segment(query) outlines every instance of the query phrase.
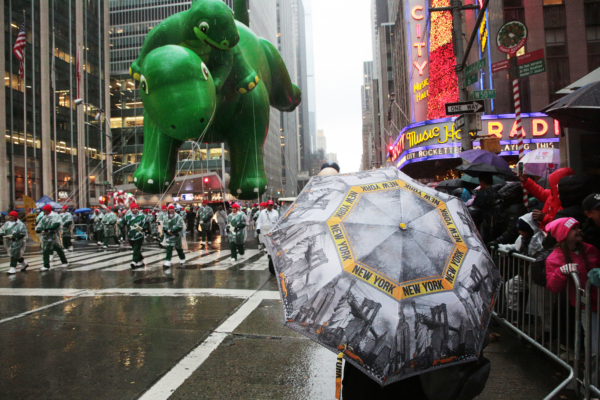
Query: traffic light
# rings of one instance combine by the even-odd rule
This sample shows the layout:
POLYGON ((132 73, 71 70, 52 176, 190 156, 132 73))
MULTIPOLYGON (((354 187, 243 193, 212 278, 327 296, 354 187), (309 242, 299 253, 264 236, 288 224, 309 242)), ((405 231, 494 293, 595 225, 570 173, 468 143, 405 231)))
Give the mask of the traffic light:
POLYGON ((204 183, 208 184, 207 183, 209 182, 209 178, 207 177, 204 178, 204 183))
POLYGON ((280 195, 281 193, 281 191, 277 191, 277 194, 280 195))
POLYGON ((389 151, 392 151, 393 150, 393 146, 390 145, 389 147, 389 151))

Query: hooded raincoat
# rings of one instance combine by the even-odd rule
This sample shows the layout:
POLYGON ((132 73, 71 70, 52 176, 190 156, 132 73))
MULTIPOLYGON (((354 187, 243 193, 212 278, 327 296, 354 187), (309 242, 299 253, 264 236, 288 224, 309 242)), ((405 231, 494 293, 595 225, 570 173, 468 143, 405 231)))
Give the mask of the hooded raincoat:
POLYGON ((62 248, 61 236, 62 226, 62 219, 60 215, 52 211, 49 215, 43 215, 36 227, 36 232, 40 233, 42 238, 42 246, 43 250, 48 250, 53 249, 56 244, 60 248, 62 248))
POLYGON ((102 223, 104 231, 105 236, 107 237, 111 237, 116 236, 116 225, 118 221, 117 215, 113 212, 107 212, 102 219, 102 223))
POLYGON ((523 185, 523 188, 537 199, 545 203, 542 212, 545 214, 543 219, 540 223, 540 228, 545 231, 545 226, 553 220, 555 216, 562 208, 558 190, 558 184, 561 178, 576 174, 571 168, 561 168, 550 174, 548 178, 550 189, 544 189, 532 180, 529 177, 523 185))
POLYGON ((185 234, 185 227, 183 218, 179 214, 175 213, 172 217, 167 215, 165 222, 163 231, 165 234, 165 246, 172 246, 178 249, 182 249, 182 238, 185 234), (172 234, 168 235, 169 230, 172 234))
POLYGON ((228 224, 227 228, 228 236, 230 243, 243 244, 245 239, 244 233, 244 229, 247 221, 246 216, 243 212, 239 211, 234 214, 232 213, 228 215, 228 224))
POLYGON ((22 258, 26 247, 25 245, 28 234, 27 228, 24 223, 17 219, 15 222, 9 221, 4 224, 0 229, 0 235, 5 236, 12 236, 12 238, 5 238, 4 242, 10 257, 18 259, 22 258))

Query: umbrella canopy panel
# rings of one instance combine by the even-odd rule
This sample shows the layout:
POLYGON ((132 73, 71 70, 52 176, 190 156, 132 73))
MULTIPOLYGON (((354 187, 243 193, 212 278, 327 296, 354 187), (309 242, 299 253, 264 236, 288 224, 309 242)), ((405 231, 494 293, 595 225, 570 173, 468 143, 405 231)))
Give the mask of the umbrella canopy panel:
POLYGON ((287 213, 271 231, 267 245, 274 261, 283 302, 286 324, 335 352, 344 351, 346 359, 383 385, 441 367, 476 360, 479 354, 489 319, 491 306, 499 284, 500 278, 462 201, 421 185, 395 169, 391 168, 360 173, 313 178, 287 213))

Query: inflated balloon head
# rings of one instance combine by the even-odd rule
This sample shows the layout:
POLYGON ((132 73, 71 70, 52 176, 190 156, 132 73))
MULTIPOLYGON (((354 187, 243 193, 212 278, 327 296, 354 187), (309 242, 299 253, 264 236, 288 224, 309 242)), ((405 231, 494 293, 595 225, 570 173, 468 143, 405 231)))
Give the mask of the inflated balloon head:
POLYGON ((340 172, 340 168, 338 164, 334 162, 326 162, 321 166, 320 170, 322 170, 326 168, 331 168, 335 169, 338 173, 340 172))

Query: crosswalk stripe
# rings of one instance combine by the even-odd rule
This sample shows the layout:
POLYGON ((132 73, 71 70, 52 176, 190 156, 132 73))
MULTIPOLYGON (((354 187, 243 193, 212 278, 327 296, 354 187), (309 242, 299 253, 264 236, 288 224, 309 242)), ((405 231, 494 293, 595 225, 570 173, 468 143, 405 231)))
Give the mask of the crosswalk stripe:
MULTIPOLYGON (((71 261, 71 259, 76 259, 89 257, 89 252, 92 254, 96 253, 84 250, 82 251, 76 251, 72 253, 65 251, 65 254, 68 260, 71 261), (88 254, 80 254, 82 253, 88 253, 88 254)), ((43 256, 30 257, 27 252, 24 256, 25 261, 27 261, 30 266, 34 266, 43 264, 43 256)), ((10 266, 10 262, 0 264, 0 271, 6 270, 10 266)), ((55 254, 55 260, 58 260, 58 256, 55 254)))
MULTIPOLYGON (((151 257, 147 257, 143 260, 147 267, 151 264, 155 262, 164 260, 165 256, 165 252, 160 252, 162 253, 151 257)), ((131 268, 129 264, 125 264, 127 265, 119 265, 114 267, 103 269, 102 272, 109 271, 111 272, 116 271, 122 271, 127 270, 131 268)), ((183 254, 190 254, 190 251, 185 250, 183 254)), ((177 262, 178 258, 179 257, 174 257, 175 262, 177 262)))
MULTIPOLYGON (((108 254, 103 253, 96 257, 91 257, 90 255, 77 257, 76 259, 70 259, 67 254, 67 259, 70 265, 79 265, 84 263, 87 265, 101 261, 108 263, 109 266, 119 258, 130 259, 132 252, 130 251, 128 252, 124 252, 108 254)), ((63 268, 59 258, 55 254, 54 260, 51 264, 51 269, 63 268)), ((43 265, 43 263, 39 263, 36 265, 30 265, 27 271, 32 271, 40 269, 43 265)), ((70 271, 86 267, 85 266, 81 267, 76 267, 71 269, 67 268, 70 271)), ((99 268, 95 265, 91 265, 91 269, 99 268)))
POLYGON ((208 256, 200 258, 190 262, 187 262, 186 265, 204 265, 227 256, 225 251, 217 250, 216 252, 208 256))
POLYGON ((248 270, 265 270, 268 268, 269 262, 268 257, 263 257, 258 260, 240 269, 241 271, 248 270))
POLYGON ((226 270, 231 268, 237 265, 247 261, 247 259, 259 253, 259 251, 257 250, 246 250, 246 251, 244 255, 244 259, 238 259, 238 261, 233 263, 226 262, 202 269, 203 271, 220 270, 226 270))
MULTIPOLYGON (((90 259, 89 262, 86 262, 87 265, 80 267, 69 269, 69 271, 74 271, 78 272, 83 271, 87 271, 99 269, 115 265, 121 263, 125 262, 130 263, 132 256, 132 252, 127 252, 124 256, 98 263, 94 263, 94 259, 90 259)), ((146 252, 145 256, 146 255, 152 255, 164 252, 162 250, 155 250, 157 251, 146 252)), ((129 266, 127 263, 127 269, 129 266)))

